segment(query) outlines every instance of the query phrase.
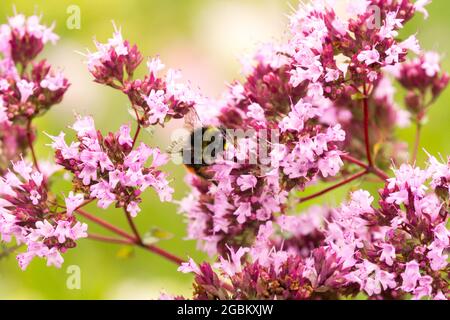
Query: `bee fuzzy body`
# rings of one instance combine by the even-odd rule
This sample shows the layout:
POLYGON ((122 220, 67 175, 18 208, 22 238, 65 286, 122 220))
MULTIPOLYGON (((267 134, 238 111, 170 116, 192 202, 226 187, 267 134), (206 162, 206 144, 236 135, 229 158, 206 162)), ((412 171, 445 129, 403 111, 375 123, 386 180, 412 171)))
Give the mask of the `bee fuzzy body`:
POLYGON ((186 145, 183 151, 184 155, 183 154, 184 159, 183 163, 189 172, 196 175, 205 180, 209 180, 213 177, 210 171, 211 162, 211 159, 216 159, 219 154, 225 150, 225 135, 223 129, 210 126, 203 126, 205 127, 198 128, 192 131, 189 137, 186 145), (206 148, 211 148, 211 151, 209 155, 210 161, 206 161, 204 157, 206 148), (197 151, 196 148, 200 148, 197 151))

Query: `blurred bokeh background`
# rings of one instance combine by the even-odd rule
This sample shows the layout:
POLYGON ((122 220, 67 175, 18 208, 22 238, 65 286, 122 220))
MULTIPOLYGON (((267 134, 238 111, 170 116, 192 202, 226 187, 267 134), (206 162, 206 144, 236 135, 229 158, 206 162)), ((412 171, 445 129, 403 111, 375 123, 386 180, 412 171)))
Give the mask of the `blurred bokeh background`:
MULTIPOLYGON (((72 123, 74 113, 89 114, 94 116, 98 129, 115 131, 123 122, 131 122, 127 109, 127 98, 109 88, 93 83, 84 63, 84 57, 78 53, 93 48, 92 38, 105 41, 113 31, 111 21, 122 27, 123 37, 137 44, 144 56, 160 55, 166 66, 181 69, 185 79, 200 87, 210 97, 219 97, 228 83, 241 76, 239 58, 249 54, 261 43, 283 39, 288 14, 297 6, 297 0, 95 0, 61 0, 57 1, 1 0, 0 23, 13 14, 13 8, 25 14, 42 13, 44 23, 56 22, 56 32, 62 37, 57 45, 48 47, 41 57, 47 58, 53 65, 62 68, 72 84, 62 104, 56 107, 37 122, 41 130, 55 135, 72 123), (66 27, 67 9, 72 5, 78 6, 81 14, 81 28, 72 30, 66 27)), ((190 296, 192 277, 176 272, 176 266, 148 252, 140 250, 132 251, 122 247, 82 239, 76 250, 70 250, 64 255, 65 263, 61 269, 47 268, 44 261, 35 259, 24 273, 20 270, 13 256, 0 260, 0 299, 156 299, 162 291, 190 296), (67 269, 71 265, 78 265, 81 271, 81 290, 69 290, 66 285, 67 269)), ((185 241, 185 224, 174 204, 161 204, 152 192, 148 191, 145 196, 143 210, 136 219, 139 229, 144 232, 156 226, 172 234, 172 239, 159 242, 160 246, 182 257, 190 256, 199 261, 207 257, 197 251, 194 241, 185 241)), ((435 50, 443 54, 443 68, 450 71, 449 42, 450 23, 448 19, 450 1, 435 0, 428 7, 431 17, 425 21, 420 14, 405 28, 404 33, 417 33, 423 48, 435 50)), ((450 121, 450 93, 448 89, 430 111, 428 125, 423 129, 422 146, 433 154, 450 155, 449 125, 450 121)), ((183 182, 184 168, 170 164, 166 169, 171 173, 176 191, 175 198, 179 199, 189 191, 183 182)), ((122 227, 127 227, 122 214, 113 210, 101 211, 90 205, 89 210, 122 227)), ((168 145, 171 127, 144 137, 145 142, 161 146, 168 145)), ((45 145, 49 139, 41 133, 36 144, 39 157, 51 159, 51 151, 45 145)), ((411 143, 414 135, 413 128, 399 130, 398 136, 411 143)), ((345 193, 345 189, 326 196, 326 200, 337 204, 345 193)), ((60 183, 55 190, 66 191, 68 184, 60 183)), ((419 158, 421 164, 426 157, 422 151, 419 158)), ((101 232, 98 228, 90 225, 90 231, 101 232)))

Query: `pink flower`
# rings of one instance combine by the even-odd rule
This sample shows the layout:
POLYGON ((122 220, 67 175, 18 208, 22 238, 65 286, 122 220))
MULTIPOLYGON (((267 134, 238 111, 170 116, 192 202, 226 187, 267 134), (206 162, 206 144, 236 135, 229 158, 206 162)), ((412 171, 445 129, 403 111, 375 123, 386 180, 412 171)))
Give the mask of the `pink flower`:
POLYGON ((290 130, 299 132, 299 131, 303 130, 305 121, 310 119, 314 117, 318 114, 318 110, 312 106, 312 104, 306 102, 301 98, 292 108, 292 112, 289 112, 288 116, 283 119, 280 125, 282 131, 290 130))
POLYGON ((31 174, 33 171, 32 165, 22 159, 22 160, 13 163, 13 167, 14 171, 21 175, 22 178, 28 181, 31 179, 31 174))
POLYGON ((132 217, 136 217, 137 215, 141 210, 136 202, 130 202, 126 208, 127 212, 129 212, 132 217))
POLYGON ((431 298, 432 294, 432 288, 433 278, 429 276, 423 276, 418 280, 418 284, 416 288, 413 293, 414 297, 414 299, 419 300, 424 297, 428 297, 431 298))
POLYGON ((149 187, 153 188, 158 194, 162 201, 170 201, 174 190, 169 186, 166 174, 158 170, 160 165, 164 165, 168 160, 167 155, 161 154, 160 150, 150 148, 143 143, 132 150, 133 142, 130 135, 130 127, 123 124, 118 132, 108 134, 105 138, 96 130, 92 117, 78 117, 73 127, 77 134, 78 142, 72 142, 69 148, 65 142, 63 133, 56 137, 50 136, 54 142, 50 145, 56 150, 57 162, 76 176, 87 188, 85 194, 73 195, 72 193, 66 201, 69 215, 80 204, 84 198, 95 198, 99 207, 105 209, 109 207, 113 202, 118 201, 117 205, 124 208, 134 216, 140 211, 138 204, 140 200, 140 194, 149 187), (146 162, 152 156, 152 165, 146 167, 146 162), (111 156, 114 154, 121 154, 117 157, 111 156))
POLYGON ((382 40, 388 38, 394 38, 398 36, 398 34, 397 30, 402 28, 403 27, 402 23, 404 19, 398 19, 397 16, 397 12, 388 12, 386 16, 384 23, 379 32, 379 35, 382 40))
POLYGON ((234 213, 237 217, 238 224, 239 223, 244 223, 247 219, 247 218, 251 216, 251 204, 247 202, 245 203, 241 203, 234 213))
POLYGON ((325 81, 328 82, 332 82, 338 80, 340 76, 340 72, 337 70, 329 68, 327 68, 327 73, 325 77, 325 81))
POLYGON ((380 61, 380 55, 378 51, 374 48, 370 50, 365 50, 360 52, 357 57, 358 61, 363 62, 368 66, 372 65, 370 64, 379 63, 380 61))
POLYGON ((114 202, 116 198, 115 194, 112 191, 111 185, 107 182, 103 180, 95 184, 91 185, 90 190, 90 197, 95 198, 99 199, 98 206, 104 209, 108 208, 110 204, 114 202))
POLYGON ((323 177, 334 176, 338 173, 343 163, 338 152, 329 152, 325 158, 319 160, 318 165, 318 167, 321 172, 323 177))
POLYGON ((229 247, 228 248, 228 249, 231 255, 231 260, 230 257, 226 260, 222 257, 219 257, 220 261, 218 264, 223 271, 224 272, 230 276, 232 276, 237 273, 240 273, 242 270, 242 265, 241 260, 244 255, 248 252, 249 252, 249 248, 240 248, 235 252, 233 248, 229 247))
POLYGON ((389 197, 385 200, 389 203, 394 203, 398 205, 404 204, 402 203, 408 204, 408 201, 409 195, 407 191, 408 190, 402 190, 400 191, 391 193, 389 197))
POLYGON ((163 123, 169 109, 169 107, 165 104, 164 97, 165 93, 161 90, 156 91, 152 89, 149 95, 145 99, 146 102, 150 109, 150 116, 149 120, 150 124, 163 123))
POLYGON ((370 5, 370 1, 366 0, 354 0, 356 1, 350 1, 347 7, 347 12, 352 15, 354 15, 356 16, 364 13, 367 12, 368 6, 370 5))
POLYGON ((375 82, 378 78, 378 73, 374 71, 371 71, 367 76, 368 80, 371 82, 375 82))
POLYGON ((32 200, 32 204, 34 205, 38 205, 40 198, 41 200, 41 196, 36 190, 32 190, 30 193, 30 200, 32 200))
POLYGON ((192 258, 191 259, 190 257, 188 262, 183 262, 179 268, 178 269, 179 272, 186 273, 190 273, 192 272, 196 274, 201 274, 201 270, 192 258))
POLYGON ((265 121, 265 116, 264 111, 260 105, 256 103, 253 103, 249 105, 248 108, 247 116, 252 118, 258 121, 265 121))
POLYGON ((159 71, 163 70, 165 67, 165 66, 161 61, 159 57, 157 57, 152 59, 147 62, 147 67, 149 71, 149 73, 154 75, 156 77, 159 71))
POLYGON ((79 178, 81 178, 84 185, 88 185, 90 184, 92 180, 96 180, 97 178, 97 168, 96 166, 88 165, 84 165, 84 166, 80 173, 79 174, 79 178))
POLYGON ((77 116, 77 121, 73 124, 72 129, 76 131, 78 136, 79 137, 92 136, 96 135, 96 131, 94 121, 92 117, 87 116, 85 117, 77 116))
POLYGON ((436 75, 436 74, 440 72, 440 57, 438 53, 432 52, 426 52, 424 56, 424 63, 423 61, 422 67, 425 71, 427 75, 427 76, 432 77, 436 75))
POLYGON ((60 268, 64 260, 61 255, 59 251, 55 248, 51 248, 45 253, 45 257, 47 260, 47 266, 54 266, 58 268, 60 268))
POLYGON ((119 136, 118 141, 120 145, 127 145, 131 147, 133 142, 133 140, 130 135, 130 127, 127 125, 122 125, 119 130, 119 136))
POLYGON ((400 43, 400 47, 405 50, 409 50, 415 53, 416 54, 420 54, 421 50, 420 44, 419 43, 415 35, 411 35, 411 36, 407 38, 407 39, 400 43))
POLYGON ((291 74, 290 83, 293 87, 297 87, 303 82, 308 80, 314 82, 315 82, 319 79, 323 72, 323 68, 319 60, 314 60, 307 66, 303 67, 298 67, 295 69, 291 71, 291 74))
POLYGON ((67 212, 68 215, 72 215, 73 211, 79 207, 84 201, 84 195, 82 194, 74 194, 72 190, 71 192, 70 190, 69 195, 65 200, 67 212))
POLYGON ((416 287, 417 282, 420 278, 421 276, 419 270, 419 264, 414 260, 411 261, 407 263, 406 264, 405 271, 401 274, 403 281, 402 286, 402 290, 406 291, 407 292, 412 292, 416 287))
POLYGON ((245 191, 249 189, 253 189, 256 185, 257 183, 257 179, 255 176, 251 175, 242 175, 237 179, 237 183, 240 187, 241 191, 245 191))
POLYGON ((431 0, 417 0, 414 5, 415 10, 422 13, 424 15, 425 19, 427 19, 429 15, 427 9, 426 11, 425 6, 431 3, 431 0))
POLYGON ((64 243, 66 240, 71 238, 71 226, 70 222, 66 221, 58 221, 57 225, 54 231, 54 236, 58 239, 59 243, 64 243))
POLYGON ((383 245, 382 243, 382 251, 380 257, 380 261, 385 261, 388 266, 392 266, 394 261, 396 257, 395 253, 395 249, 392 245, 384 243, 383 245))
POLYGON ((34 83, 26 81, 26 80, 23 79, 16 83, 19 90, 21 96, 20 101, 23 103, 25 103, 32 94, 33 94, 35 85, 34 84, 34 83))
POLYGON ((434 246, 434 242, 431 247, 431 250, 427 253, 427 257, 430 261, 430 265, 432 270, 437 271, 445 269, 445 268, 448 264, 448 255, 444 254, 443 250, 445 250, 443 248, 439 248, 434 246))
POLYGON ((386 51, 386 55, 387 55, 385 59, 386 64, 395 64, 399 63, 400 57, 400 55, 404 53, 404 51, 402 47, 398 45, 393 45, 387 50, 386 51))
POLYGON ((45 221, 40 221, 36 222, 36 233, 44 238, 50 238, 54 236, 54 227, 47 221, 49 220, 43 220, 45 221))
POLYGON ((60 72, 54 75, 49 74, 40 82, 40 86, 47 89, 51 91, 56 91, 65 87, 67 82, 67 81, 64 77, 64 75, 60 72))
POLYGON ((126 45, 124 45, 124 41, 121 32, 121 30, 117 28, 115 24, 113 24, 115 30, 113 34, 113 37, 108 40, 108 47, 106 48, 113 48, 115 52, 118 56, 124 56, 128 55, 128 49, 126 45))
POLYGON ((76 222, 75 225, 72 226, 69 237, 70 238, 73 240, 76 240, 81 238, 85 238, 88 236, 87 233, 88 225, 84 223, 78 222, 76 222))

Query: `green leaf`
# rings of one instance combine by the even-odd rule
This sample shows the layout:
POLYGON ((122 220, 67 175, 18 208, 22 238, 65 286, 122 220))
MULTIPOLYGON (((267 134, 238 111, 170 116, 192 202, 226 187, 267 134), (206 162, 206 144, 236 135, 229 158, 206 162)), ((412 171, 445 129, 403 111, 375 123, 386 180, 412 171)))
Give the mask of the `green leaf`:
POLYGON ((157 243, 162 240, 168 240, 172 238, 173 236, 174 235, 157 227, 152 227, 148 232, 144 234, 143 239, 144 244, 148 245, 152 245, 157 243))

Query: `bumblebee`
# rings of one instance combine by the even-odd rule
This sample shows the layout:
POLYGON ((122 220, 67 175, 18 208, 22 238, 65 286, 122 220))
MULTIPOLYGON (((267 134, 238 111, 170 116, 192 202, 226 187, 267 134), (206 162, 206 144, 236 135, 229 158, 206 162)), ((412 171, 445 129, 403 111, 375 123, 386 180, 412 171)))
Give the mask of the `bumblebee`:
POLYGON ((205 180, 210 180, 212 177, 212 173, 210 170, 210 166, 215 163, 216 159, 221 156, 226 149, 226 131, 223 127, 206 126, 202 124, 200 118, 195 110, 193 109, 184 117, 185 127, 188 131, 189 135, 171 144, 169 148, 169 153, 174 154, 181 154, 182 158, 182 163, 186 168, 190 172, 205 180))

